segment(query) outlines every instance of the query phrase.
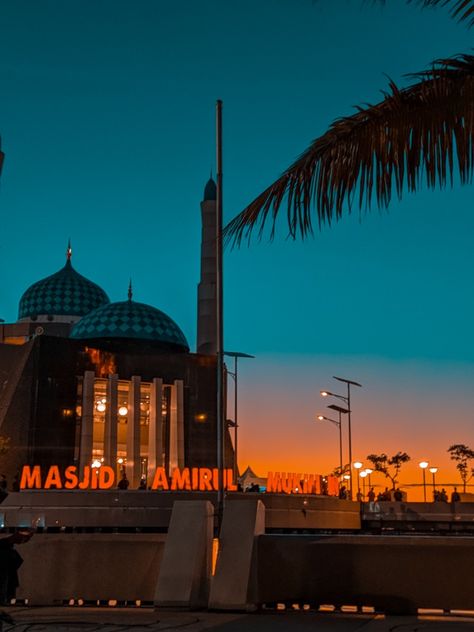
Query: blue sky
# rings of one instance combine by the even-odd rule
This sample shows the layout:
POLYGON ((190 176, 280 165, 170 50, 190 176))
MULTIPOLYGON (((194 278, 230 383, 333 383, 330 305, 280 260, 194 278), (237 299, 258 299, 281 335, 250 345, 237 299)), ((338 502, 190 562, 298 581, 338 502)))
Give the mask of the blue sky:
MULTIPOLYGON (((100 284, 113 300, 124 300, 131 275, 136 299, 157 306, 175 319, 194 348, 196 331, 196 286, 199 275, 200 200, 210 169, 214 167, 214 111, 216 98, 224 99, 224 147, 225 217, 231 220, 337 117, 351 113, 354 105, 378 100, 388 81, 384 73, 403 85, 403 74, 424 69, 432 60, 471 50, 474 33, 448 17, 446 9, 424 10, 393 0, 380 7, 354 0, 165 1, 157 0, 18 0, 0 3, 0 127, 6 159, 0 185, 2 228, 0 235, 1 296, 0 318, 15 321, 20 294, 32 283, 62 267, 68 237, 73 242, 73 263, 77 270, 100 284)), ((271 245, 266 239, 225 254, 226 347, 256 354, 245 387, 261 389, 272 369, 282 383, 295 375, 306 381, 309 363, 330 377, 337 367, 377 376, 378 388, 396 401, 407 363, 414 367, 413 380, 427 372, 463 391, 470 386, 474 361, 472 272, 474 268, 472 186, 441 191, 424 191, 393 202, 388 212, 375 212, 361 218, 356 213, 304 243, 287 240, 284 224, 271 245)), ((466 391, 461 410, 472 408, 472 395, 466 391)), ((457 440, 472 442, 463 429, 457 440)), ((305 393, 308 407, 315 393, 305 393)))

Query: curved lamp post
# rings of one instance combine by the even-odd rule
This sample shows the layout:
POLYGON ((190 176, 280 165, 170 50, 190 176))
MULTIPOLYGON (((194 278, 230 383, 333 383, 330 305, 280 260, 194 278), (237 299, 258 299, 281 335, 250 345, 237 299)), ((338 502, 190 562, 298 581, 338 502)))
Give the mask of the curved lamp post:
POLYGON ((357 493, 359 492, 360 488, 360 480, 359 482, 360 471, 363 466, 363 463, 359 461, 355 461, 355 462, 351 464, 351 467, 355 467, 353 468, 356 469, 357 473, 357 493))
POLYGON ((438 468, 436 467, 433 467, 429 468, 429 470, 432 475, 433 496, 433 500, 434 498, 434 493, 436 488, 435 477, 436 472, 437 474, 438 468))
POLYGON ((429 463, 426 461, 421 461, 420 463, 419 461, 419 466, 422 470, 423 474, 423 488, 424 498, 424 502, 426 502, 426 478, 425 474, 427 467, 428 469, 429 463))
POLYGON ((317 419, 320 421, 328 421, 338 427, 339 431, 339 458, 340 476, 342 477, 343 473, 343 469, 342 446, 342 432, 341 413, 339 413, 339 421, 330 418, 323 415, 318 415, 317 419))
POLYGON ((371 486, 371 475, 373 472, 374 471, 370 468, 365 468, 364 472, 365 471, 368 477, 368 480, 369 490, 371 486))
POLYGON ((367 471, 365 470, 364 470, 360 472, 360 478, 362 478, 363 486, 363 501, 365 501, 366 491, 365 484, 365 480, 368 475, 367 471))
MULTIPOLYGON (((351 385, 359 387, 363 387, 360 383, 333 375, 333 378, 347 385, 347 396, 345 396, 324 390, 320 391, 321 396, 324 397, 330 396, 335 397, 343 401, 347 404, 348 424, 349 461, 352 466, 352 443, 351 420, 351 393, 350 389, 351 385)), ((351 466, 349 477, 350 483, 350 499, 352 499, 353 491, 352 470, 351 466)))
POLYGON ((224 356, 226 356, 234 358, 234 371, 232 372, 227 369, 226 373, 232 377, 234 382, 234 420, 227 420, 227 425, 234 428, 234 482, 237 482, 238 472, 238 398, 238 358, 255 358, 255 356, 240 352, 228 351, 224 351, 224 356))

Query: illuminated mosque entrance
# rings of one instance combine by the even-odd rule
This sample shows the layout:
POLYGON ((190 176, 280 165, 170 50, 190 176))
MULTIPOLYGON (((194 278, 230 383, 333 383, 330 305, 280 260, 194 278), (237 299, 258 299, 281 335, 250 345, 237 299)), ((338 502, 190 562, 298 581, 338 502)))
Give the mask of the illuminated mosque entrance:
POLYGON ((81 469, 92 464, 99 468, 102 464, 114 467, 118 479, 124 470, 132 486, 137 487, 141 480, 150 482, 157 467, 163 467, 170 476, 174 469, 185 467, 184 439, 183 380, 175 380, 173 384, 164 384, 162 378, 153 378, 152 382, 142 381, 141 376, 132 376, 130 380, 121 380, 116 373, 105 378, 96 378, 93 371, 86 371, 78 384, 78 405, 82 419, 80 435, 77 442, 75 459, 81 469))

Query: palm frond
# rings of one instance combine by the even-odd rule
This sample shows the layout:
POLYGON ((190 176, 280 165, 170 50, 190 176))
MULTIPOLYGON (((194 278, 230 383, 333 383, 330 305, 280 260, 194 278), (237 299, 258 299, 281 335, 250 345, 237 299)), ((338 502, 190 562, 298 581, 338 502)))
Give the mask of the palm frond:
POLYGON ((423 8, 440 5, 441 7, 449 6, 451 15, 460 21, 467 21, 470 27, 474 25, 474 0, 408 0, 409 3, 415 3, 422 6, 423 8))
POLYGON ((453 58, 435 61, 429 70, 410 76, 416 83, 401 90, 392 81, 381 103, 358 109, 354 115, 336 120, 325 134, 315 140, 305 152, 272 184, 228 224, 224 232, 225 241, 239 244, 257 229, 260 237, 268 220, 272 223, 271 238, 274 234, 276 219, 285 200, 289 234, 292 238, 309 236, 313 231, 313 220, 315 216, 319 227, 341 217, 346 207, 349 213, 353 206, 370 209, 374 199, 379 208, 387 207, 392 197, 393 189, 400 198, 405 188, 413 192, 426 182, 429 187, 442 186, 453 180, 454 169, 458 172, 462 183, 470 182, 474 166, 474 55, 460 55, 453 58))
MULTIPOLYGON (((450 8, 450 14, 460 22, 467 21, 470 28, 474 25, 474 0, 406 0, 407 4, 415 4, 421 6, 422 8, 426 8, 438 6, 450 8)), ((372 4, 386 4, 388 0, 372 0, 372 4)))

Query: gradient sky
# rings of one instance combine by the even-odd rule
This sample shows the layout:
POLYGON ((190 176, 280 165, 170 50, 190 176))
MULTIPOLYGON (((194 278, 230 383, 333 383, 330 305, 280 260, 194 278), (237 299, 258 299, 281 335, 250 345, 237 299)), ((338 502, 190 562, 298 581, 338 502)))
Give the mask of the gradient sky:
MULTIPOLYGON (((196 332, 196 286, 199 276, 200 199, 210 170, 214 168, 214 111, 216 98, 224 99, 224 140, 225 217, 229 220, 263 189, 338 116, 351 114, 353 105, 378 101, 389 76, 404 86, 404 74, 424 69, 432 60, 472 49, 474 32, 448 18, 447 10, 421 10, 397 0, 388 0, 384 8, 354 0, 173 0, 19 0, 0 2, 0 127, 6 159, 1 181, 0 269, 2 273, 0 317, 14 322, 20 295, 30 284, 62 267, 68 237, 72 238, 74 267, 106 289, 112 301, 125 299, 129 276, 133 277, 134 299, 155 305, 176 319, 194 349, 196 332)), ((267 469, 326 471, 338 463, 336 428, 312 421, 328 402, 319 400, 319 389, 337 390, 332 374, 359 380, 365 387, 354 394, 354 456, 362 460, 370 452, 408 451, 416 464, 422 457, 439 466, 441 482, 457 480, 445 449, 452 443, 473 444, 474 295, 471 281, 474 268, 472 186, 408 195, 387 212, 348 217, 304 243, 287 240, 284 224, 272 244, 265 240, 225 253, 225 347, 254 354, 257 359, 241 362, 241 417, 240 466, 250 464, 262 475, 267 469)), ((420 481, 419 469, 407 466, 404 481, 420 481)))

